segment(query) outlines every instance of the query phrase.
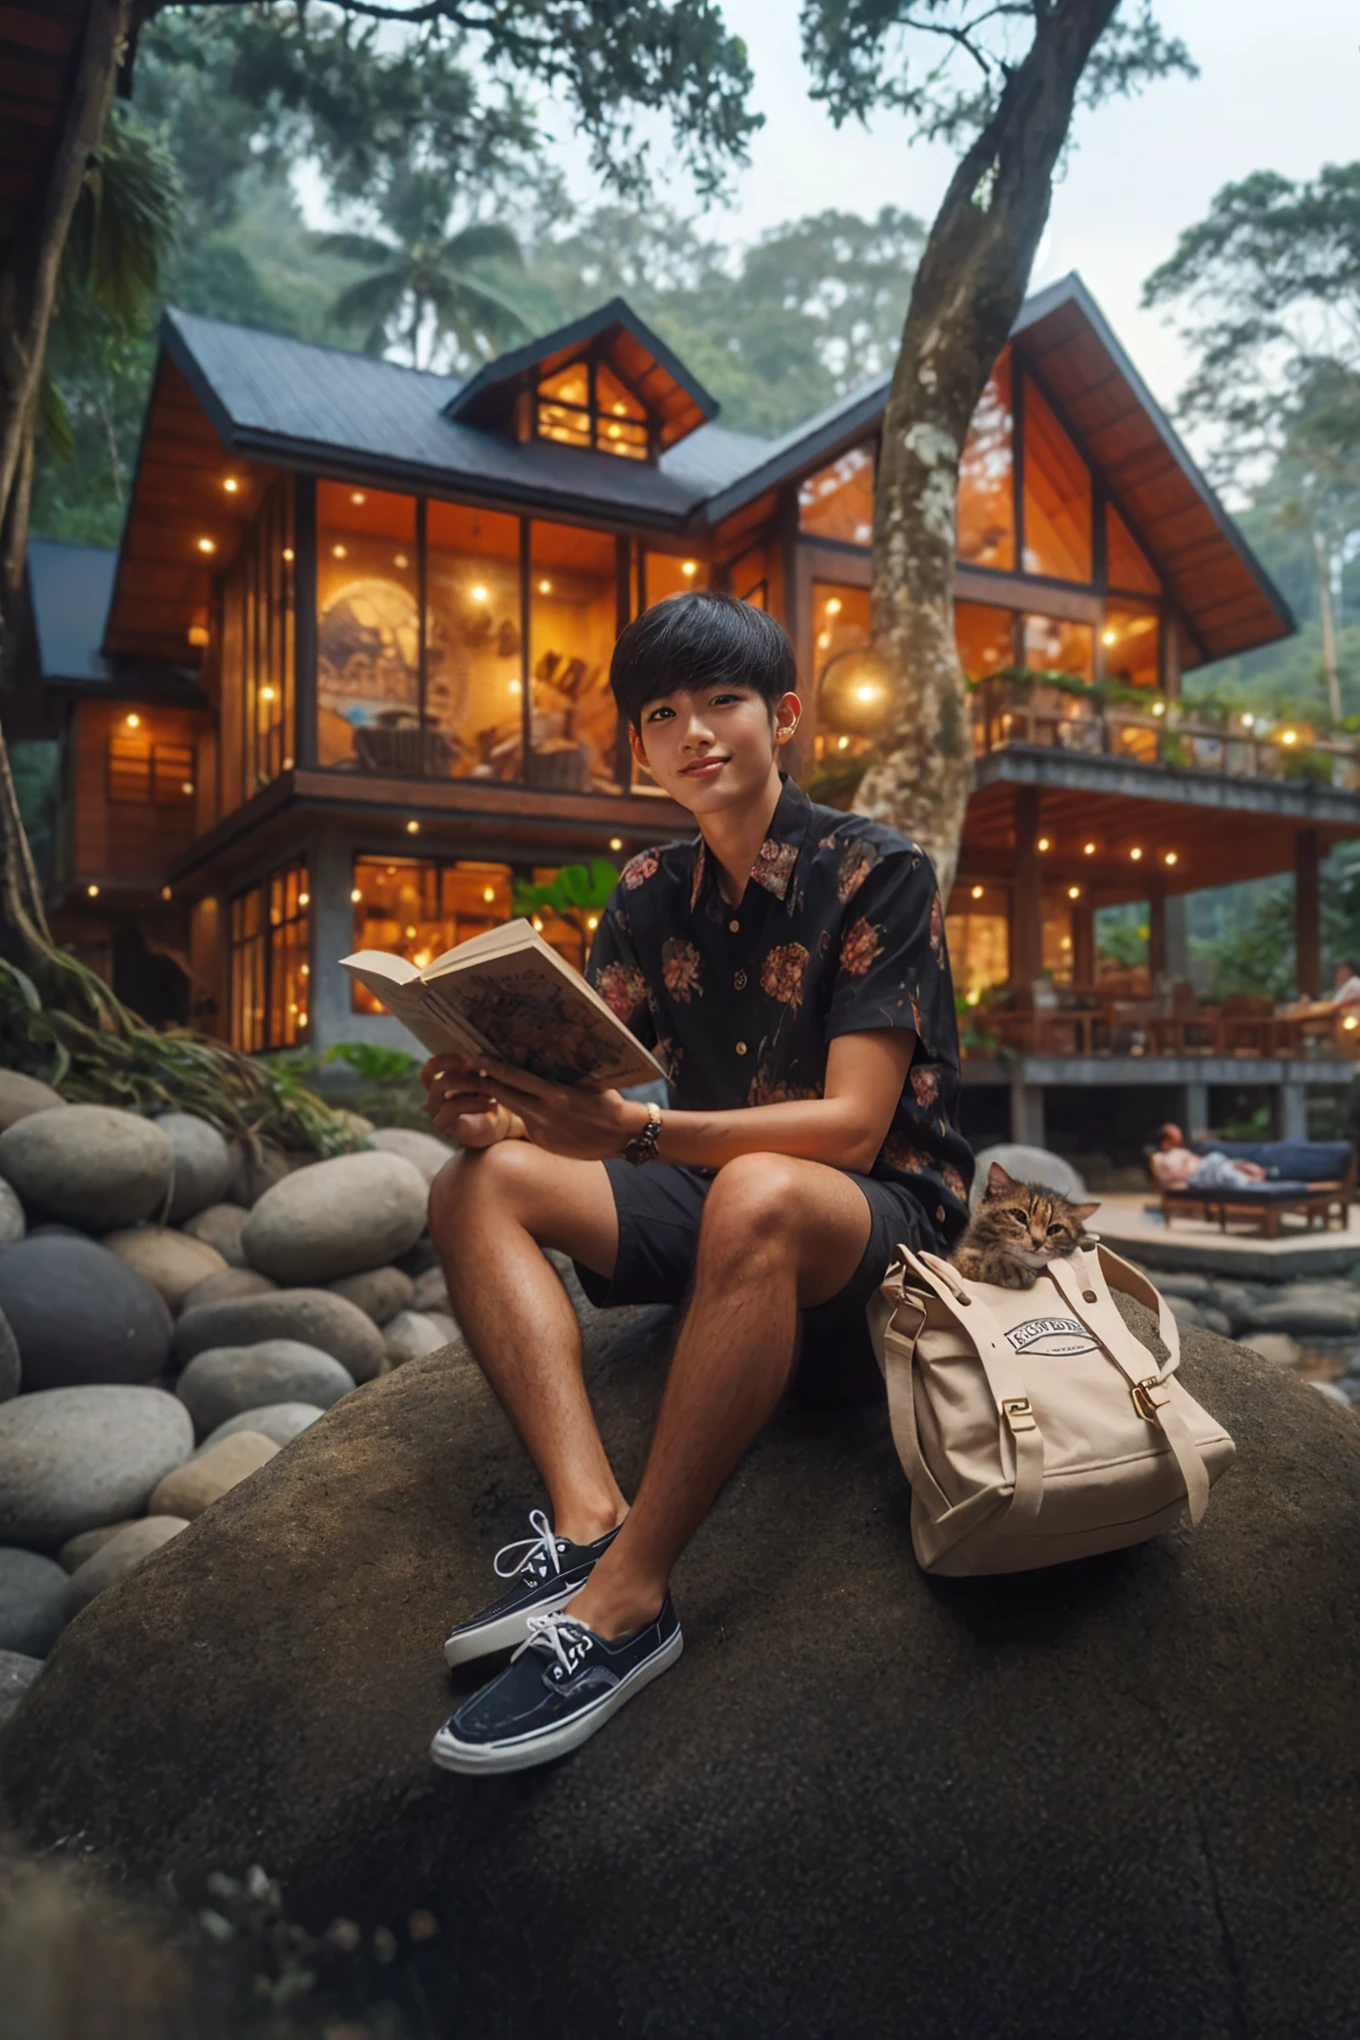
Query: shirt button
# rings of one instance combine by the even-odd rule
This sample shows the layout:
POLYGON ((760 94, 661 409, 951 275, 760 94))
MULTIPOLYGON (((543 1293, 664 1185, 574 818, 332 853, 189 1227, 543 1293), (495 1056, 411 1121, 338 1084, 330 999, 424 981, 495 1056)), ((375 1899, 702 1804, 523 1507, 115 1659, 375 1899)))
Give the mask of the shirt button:
POLYGON ((946 1215, 944 1207, 941 1205, 937 1207, 936 1215, 937 1221, 942 1223, 945 1221, 946 1215))
POLYGON ((744 1041, 739 1040, 735 1044, 735 1051, 737 1055, 744 1056, 747 1051, 747 1046, 744 1041))
POLYGON ((730 932, 739 932, 739 920, 733 917, 728 923, 730 932))
POLYGON ((746 987, 747 979, 747 975, 744 970, 740 970, 735 973, 734 980, 734 987, 737 991, 741 991, 746 987))

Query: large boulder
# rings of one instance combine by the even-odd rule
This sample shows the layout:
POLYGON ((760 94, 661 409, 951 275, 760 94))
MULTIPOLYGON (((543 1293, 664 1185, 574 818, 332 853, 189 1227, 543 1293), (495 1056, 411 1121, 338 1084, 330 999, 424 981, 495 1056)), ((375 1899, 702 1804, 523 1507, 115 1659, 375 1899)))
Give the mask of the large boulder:
POLYGON ((83 1237, 56 1230, 33 1233, 0 1254, 0 1309, 9 1323, 21 1357, 25 1387, 29 1390, 55 1389, 86 1383, 144 1382, 162 1373, 169 1357, 174 1325, 162 1296, 133 1265, 83 1237))
POLYGON ((996 1161, 1015 1180, 1049 1188, 1067 1198, 1080 1201, 1086 1198, 1084 1181, 1074 1167, 1060 1156, 1046 1149, 1015 1143, 1002 1143, 982 1150, 977 1154, 969 1207, 975 1210, 985 1192, 990 1165, 996 1161))
POLYGON ((198 1116, 180 1111, 158 1115, 155 1122, 167 1135, 173 1149, 173 1179, 168 1221, 176 1225, 223 1200, 231 1183, 236 1163, 235 1154, 217 1128, 198 1116))
POLYGON ((213 1347, 253 1345, 265 1340, 290 1339, 317 1348, 339 1361, 355 1382, 371 1379, 384 1370, 385 1350, 382 1332, 358 1306, 328 1290, 301 1288, 223 1300, 186 1309, 175 1328, 175 1352, 182 1363, 213 1347))
POLYGON ((13 1070, 0 1070, 0 1133, 21 1120, 37 1113, 65 1106, 66 1102, 57 1091, 42 1081, 13 1070))
POLYGON ((0 1248, 13 1244, 24 1236, 26 1228, 26 1219, 22 1203, 17 1194, 9 1184, 0 1179, 0 1248))
POLYGON ((240 1242, 243 1229, 249 1214, 239 1203, 219 1203, 199 1212, 184 1222, 184 1231, 214 1248, 230 1267, 245 1269, 246 1261, 240 1242))
POLYGON ((4 1313, 0 1310, 0 1402, 6 1401, 19 1392, 22 1378, 22 1365, 17 1341, 4 1313))
MULTIPOLYGON (((416 1361, 349 1398, 68 1628, 0 1746, 0 1790, 39 1846, 73 1833, 143 1884, 266 1865, 293 1915, 323 1926, 339 1912, 372 1927, 428 1907, 443 1929, 422 1976, 432 2030, 658 2034, 1001 2036, 1284 2034, 1352 2040, 1360 1772, 1353 1759, 1360 1652, 1360 1427, 1351 1415, 1215 1334, 1185 1332, 1185 1383, 1234 1432, 1240 1455, 1199 1529, 1047 1572, 971 1582, 926 1579, 911 1558, 906 1488, 881 1406, 783 1410, 729 1482, 676 1572, 686 1655, 573 1759, 504 1778, 450 1778, 428 1762, 430 1732, 501 1660, 446 1674, 441 1636, 498 1591, 490 1560, 544 1495, 483 1379, 457 1348, 416 1361)), ((662 1354, 632 1313, 589 1327, 589 1381, 625 1491, 634 1490, 659 1392, 662 1354)))
POLYGON ((66 1618, 63 1603, 68 1578, 61 1566, 52 1559, 25 1549, 0 1546, 0 1649, 44 1658, 62 1629, 66 1618))
POLYGON ((4 1725, 42 1669, 42 1660, 36 1656, 0 1649, 0 1729, 4 1725))
POLYGON ((429 1187, 417 1167, 403 1157, 371 1150, 339 1156, 298 1169, 266 1191, 254 1206, 241 1236, 248 1264, 282 1282, 299 1285, 320 1283, 391 1260, 412 1246, 425 1226, 429 1187))
POLYGON ((0 1175, 10 1182, 30 1211, 35 1208, 79 1225, 102 1229, 133 1224, 164 1208, 173 1178, 174 1151, 169 1137, 152 1120, 109 1106, 81 1104, 33 1113, 0 1134, 0 1175))
POLYGON ((22 1395, 0 1406, 0 1542, 57 1547, 78 1533, 138 1515, 163 1475, 189 1458, 194 1445, 192 1420, 179 1398, 151 1388, 99 1384, 22 1395))
POLYGON ((113 1537, 106 1541, 65 1580, 64 1616, 69 1620, 105 1589, 139 1565, 187 1526, 187 1517, 161 1513, 126 1525, 113 1537))
POLYGON ((210 1277, 244 1272, 229 1270, 223 1257, 207 1244, 182 1231, 145 1225, 115 1231, 104 1236, 101 1244, 144 1277, 155 1288, 172 1313, 178 1312, 191 1291, 210 1277))
POLYGON ((432 1133, 406 1128, 381 1128, 371 1132, 368 1137, 374 1149, 400 1156, 412 1162, 428 1185, 458 1150, 432 1133))
POLYGON ((243 1410, 299 1401, 328 1409, 356 1386, 347 1369, 323 1351, 284 1337, 243 1347, 210 1348, 196 1355, 183 1370, 176 1391, 190 1413, 200 1439, 243 1410))

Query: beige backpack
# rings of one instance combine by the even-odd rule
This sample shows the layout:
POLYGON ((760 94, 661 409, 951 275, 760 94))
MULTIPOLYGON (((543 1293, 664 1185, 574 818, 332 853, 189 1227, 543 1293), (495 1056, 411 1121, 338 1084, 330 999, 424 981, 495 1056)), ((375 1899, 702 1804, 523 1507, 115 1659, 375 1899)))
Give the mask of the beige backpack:
POLYGON ((903 1248, 869 1309, 870 1332, 887 1385, 893 1437, 912 1488, 912 1533, 916 1555, 925 1571, 951 1576, 1021 1571, 1133 1544, 1168 1530, 1187 1504, 1192 1524, 1202 1520, 1211 1485, 1231 1464, 1235 1448, 1226 1431, 1194 1401, 1178 1380, 1179 1338, 1177 1323, 1151 1281, 1094 1240, 1067 1259, 1053 1260, 1031 1289, 1019 1291, 965 1279, 949 1263, 903 1248), (1125 1324, 1110 1294, 1110 1283, 1154 1311, 1169 1358, 1161 1367, 1125 1324))

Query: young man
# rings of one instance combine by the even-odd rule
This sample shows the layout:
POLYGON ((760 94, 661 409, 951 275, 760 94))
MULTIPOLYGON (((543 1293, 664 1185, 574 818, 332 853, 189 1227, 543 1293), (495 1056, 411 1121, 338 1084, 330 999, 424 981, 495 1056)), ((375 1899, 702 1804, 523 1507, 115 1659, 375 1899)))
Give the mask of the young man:
POLYGON ((535 1536, 499 1554, 516 1586, 447 1639, 451 1664, 518 1644, 512 1663, 461 1706, 433 1741, 434 1760, 455 1771, 517 1770, 573 1749, 681 1653, 681 1627, 668 1590, 672 1568, 726 1479, 781 1399, 801 1343, 801 1320, 863 1339, 866 1305, 901 1242, 938 1251, 964 1227, 971 1156, 954 1123, 959 1082, 956 1022, 939 895, 926 857, 892 828, 813 804, 778 763, 801 716, 793 648, 773 618, 725 595, 683 594, 645 612, 618 639, 610 681, 638 763, 698 821, 698 836, 644 851, 628 863, 602 917, 587 975, 617 1014, 668 1068, 675 1109, 546 1083, 502 1063, 436 1059, 424 1072, 436 1125, 464 1145, 434 1183, 430 1217, 459 1325, 542 1474, 552 1513, 530 1517, 535 1536), (568 1253, 593 1303, 687 1302, 644 1475, 630 1509, 608 1462, 583 1384, 578 1322, 542 1247, 568 1253))

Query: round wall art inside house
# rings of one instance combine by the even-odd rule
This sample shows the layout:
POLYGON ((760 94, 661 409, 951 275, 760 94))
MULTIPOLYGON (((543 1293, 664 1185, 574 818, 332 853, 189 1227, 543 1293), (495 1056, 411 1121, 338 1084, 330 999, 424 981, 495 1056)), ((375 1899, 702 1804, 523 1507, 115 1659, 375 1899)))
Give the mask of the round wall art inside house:
POLYGON ((406 588, 379 578, 351 582, 337 590, 320 614, 318 636, 319 758, 323 765, 350 762, 355 758, 354 731, 367 727, 419 720, 419 627, 416 603, 406 588))

